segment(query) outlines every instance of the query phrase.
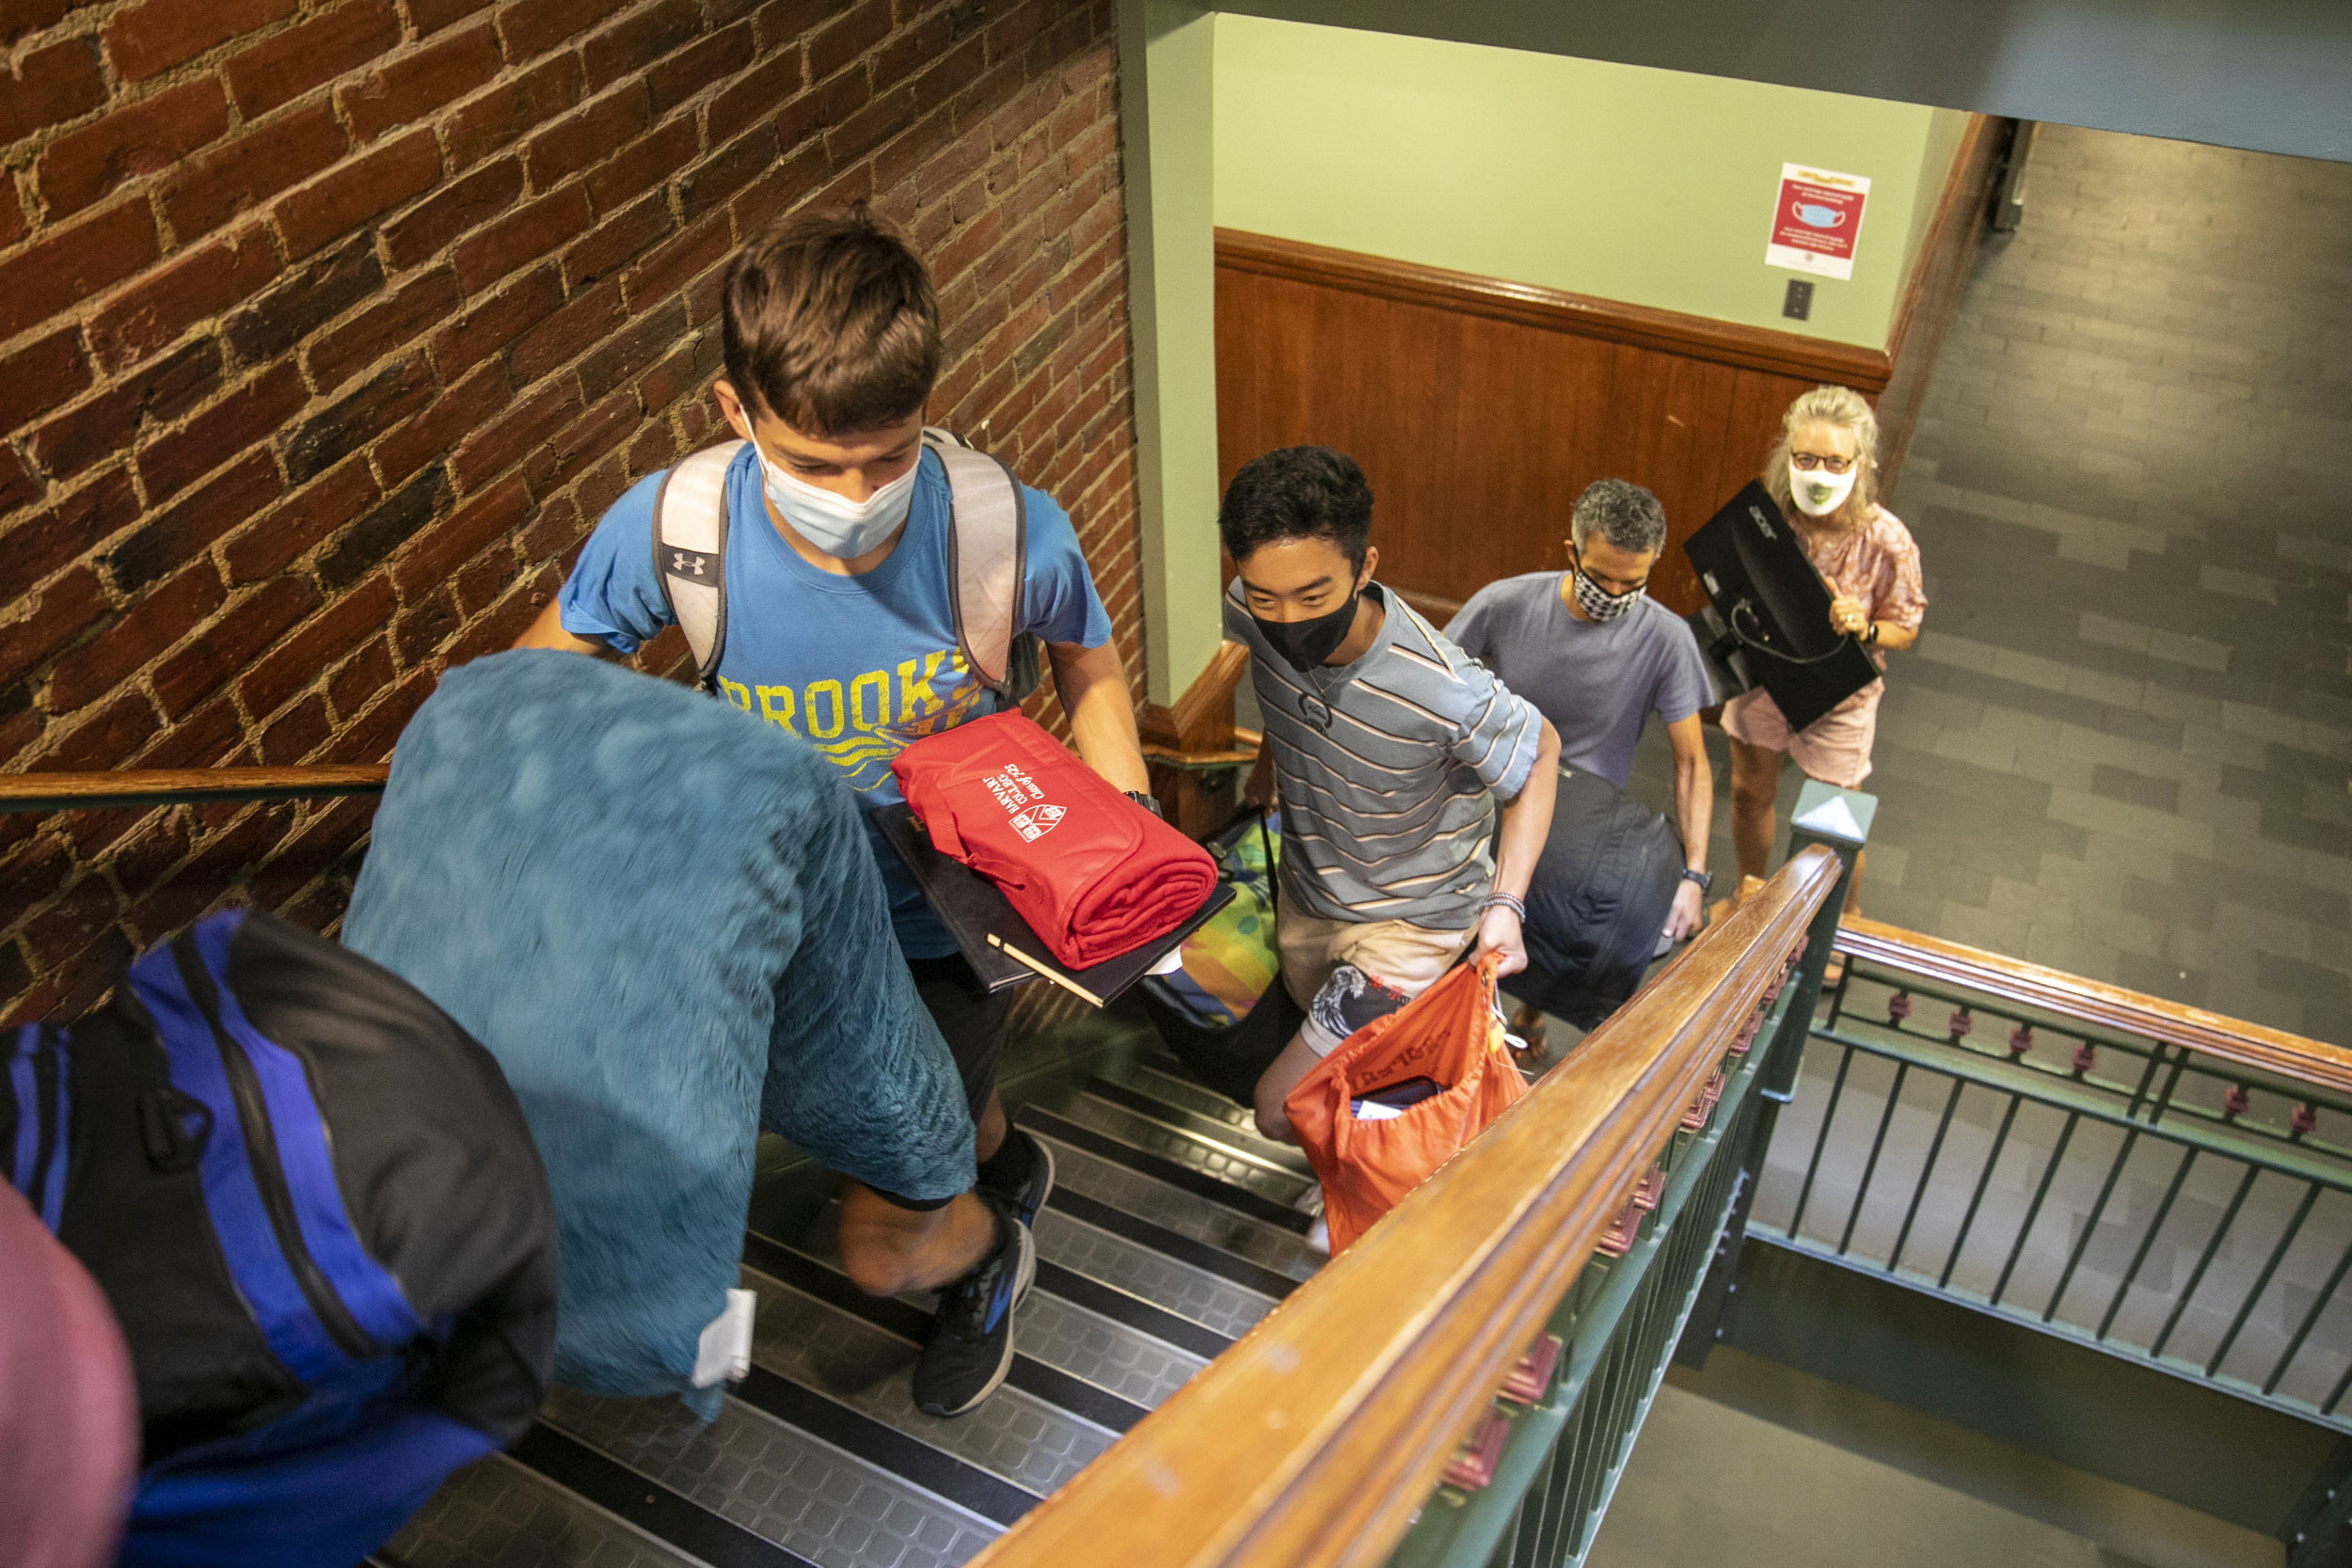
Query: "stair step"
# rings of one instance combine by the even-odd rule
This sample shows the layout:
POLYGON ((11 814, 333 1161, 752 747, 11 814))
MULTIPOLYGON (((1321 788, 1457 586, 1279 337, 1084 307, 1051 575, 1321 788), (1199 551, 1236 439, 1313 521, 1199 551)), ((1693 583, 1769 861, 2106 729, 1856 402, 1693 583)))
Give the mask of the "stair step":
MULTIPOLYGON (((1093 1346, 1086 1355, 1057 1359, 1032 1354, 1032 1321, 1042 1299, 1033 1291, 1020 1316, 1015 1362, 1007 1384, 1111 1433, 1124 1433, 1166 1394, 1142 1399, 1137 1393, 1155 1393, 1161 1386, 1157 1380, 1137 1384, 1129 1370, 1150 1359, 1139 1354, 1123 1354, 1117 1359, 1118 1376, 1098 1377, 1097 1357, 1119 1347, 1093 1346)), ((747 1275, 772 1279, 889 1334, 908 1347, 918 1346, 930 1330, 930 1313, 904 1301, 866 1296, 834 1268, 817 1258, 761 1236, 747 1236, 744 1259, 747 1275)), ((1176 1384, 1190 1374, 1188 1368, 1176 1373, 1176 1384)))
MULTIPOLYGON (((1120 1237, 1135 1244, 1275 1300, 1284 1297, 1299 1283, 1298 1276, 1284 1274, 1190 1233, 1102 1200, 1080 1188, 1057 1184, 1049 1201, 1048 1209, 1120 1237)), ((1162 1214, 1180 1220, 1198 1220, 1196 1215, 1168 1212, 1168 1205, 1162 1204, 1162 1214)))
POLYGON ((1280 1164, 1256 1156, 1233 1141, 1220 1140, 1215 1133, 1186 1129, 1090 1092, 1074 1097, 1062 1114, 1065 1120, 1193 1170, 1212 1180, 1253 1193, 1270 1204, 1286 1209, 1313 1184, 1312 1179, 1280 1164))
POLYGON ((1222 1270, 1213 1271, 1165 1254, 1115 1230, 1082 1220, 1058 1206, 1051 1205, 1037 1216, 1035 1227, 1041 1261, 1040 1285, 1057 1294, 1065 1293, 1042 1273, 1047 1262, 1071 1275, 1099 1282, 1230 1339, 1237 1338, 1275 1306, 1280 1296, 1235 1282, 1222 1270))
MULTIPOLYGON (((708 1531, 714 1519, 782 1550, 753 1557, 741 1543, 696 1553, 720 1568, 760 1562, 785 1568, 796 1559, 816 1568, 955 1568, 1001 1532, 1000 1522, 921 1487, 735 1397, 727 1398, 717 1418, 705 1426, 672 1400, 605 1400, 560 1387, 550 1392, 540 1423, 571 1444, 651 1483, 645 1494, 674 1493, 695 1515, 682 1524, 708 1531)), ((654 1532, 691 1549, 693 1542, 648 1521, 654 1532)), ((605 1502, 568 1474, 554 1478, 605 1502)), ((528 1439, 516 1455, 537 1466, 528 1439)))
POLYGON ((1117 1435, 1015 1386, 1006 1386, 966 1416, 948 1419, 926 1415, 913 1405, 909 1376, 918 1345, 748 1269, 743 1283, 760 1296, 754 1348, 755 1367, 799 1392, 789 1402, 764 1397, 758 1379, 749 1379, 736 1391, 755 1404, 1006 1524, 1106 1449, 1117 1435), (953 1470, 932 1475, 896 1456, 905 1444, 925 1445, 1005 1484, 1002 1488, 968 1485, 953 1470), (898 1443, 856 1431, 861 1421, 885 1428, 898 1443))
MULTIPOLYGON (((370 1561, 392 1568, 708 1568, 706 1559, 689 1555, 513 1458, 501 1453, 456 1472, 370 1561)), ((616 1465, 612 1465, 642 1511, 646 1489, 616 1465)), ((802 1560, 782 1553, 783 1560, 797 1567, 802 1560)), ((719 1520, 724 1530, 745 1534, 719 1520)), ((672 1507, 691 1507, 675 1499, 672 1507)))
POLYGON ((1078 1149, 1210 1201, 1263 1224, 1303 1234, 1312 1222, 1310 1217, 1286 1203, 1275 1202, 1252 1189, 1216 1178, 1192 1165, 1120 1140, 1033 1105, 1015 1115, 1014 1122, 1062 1146, 1078 1149))
POLYGON ((1220 1147, 1242 1152, 1260 1164, 1294 1173, 1303 1180, 1312 1180, 1311 1170, 1302 1151, 1295 1147, 1264 1139, 1256 1132, 1253 1113, 1214 1092, 1140 1069, 1134 1085, 1099 1078, 1091 1081, 1085 1091, 1220 1147))

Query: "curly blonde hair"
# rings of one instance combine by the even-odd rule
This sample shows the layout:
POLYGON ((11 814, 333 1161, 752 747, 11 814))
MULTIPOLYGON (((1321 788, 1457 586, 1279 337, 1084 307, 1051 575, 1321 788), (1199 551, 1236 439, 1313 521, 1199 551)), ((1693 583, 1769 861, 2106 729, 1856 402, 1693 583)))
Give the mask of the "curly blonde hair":
POLYGON ((1780 437, 1767 460, 1761 478, 1785 515, 1793 515, 1796 510, 1788 475, 1788 464, 1796 430, 1804 423, 1821 422, 1844 427, 1855 436, 1859 457, 1855 483, 1845 508, 1853 518, 1868 519, 1877 502, 1879 429, 1873 409, 1860 394, 1843 386, 1820 386, 1794 399, 1784 415, 1780 437))

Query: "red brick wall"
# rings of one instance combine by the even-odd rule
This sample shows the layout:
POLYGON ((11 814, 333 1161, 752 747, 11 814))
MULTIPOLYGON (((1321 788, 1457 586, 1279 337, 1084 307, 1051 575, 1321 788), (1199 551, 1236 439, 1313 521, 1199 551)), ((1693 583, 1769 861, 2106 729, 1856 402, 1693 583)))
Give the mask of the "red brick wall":
MULTIPOLYGON (((793 206, 866 197, 911 233, 940 281, 949 354, 934 416, 974 434, 1073 511, 1132 671, 1140 673, 1138 581, 1109 0, 0 0, 0 770, 377 761, 445 667, 506 645, 546 601, 599 511, 635 479, 713 437, 718 266, 737 240, 793 206)), ((338 918, 371 807, 351 801, 0 817, 0 1018, 52 1015, 96 992, 113 952, 155 942, 215 904, 246 899, 322 927, 338 918)))

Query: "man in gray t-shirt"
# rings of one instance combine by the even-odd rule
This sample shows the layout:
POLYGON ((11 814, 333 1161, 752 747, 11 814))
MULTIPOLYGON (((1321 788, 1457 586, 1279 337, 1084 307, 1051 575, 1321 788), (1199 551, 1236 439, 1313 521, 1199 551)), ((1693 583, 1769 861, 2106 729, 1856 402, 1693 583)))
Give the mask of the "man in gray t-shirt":
POLYGON ((1586 487, 1572 515, 1569 572, 1527 574, 1490 584, 1476 593, 1448 625, 1443 634, 1537 708, 1560 735, 1561 761, 1626 786, 1640 732, 1652 711, 1665 723, 1674 756, 1677 809, 1688 866, 1665 930, 1676 941, 1693 933, 1702 920, 1713 780, 1700 733, 1699 710, 1714 701, 1702 656, 1688 626, 1644 593, 1650 570, 1665 541, 1664 511, 1650 491, 1624 481, 1604 480, 1586 487))

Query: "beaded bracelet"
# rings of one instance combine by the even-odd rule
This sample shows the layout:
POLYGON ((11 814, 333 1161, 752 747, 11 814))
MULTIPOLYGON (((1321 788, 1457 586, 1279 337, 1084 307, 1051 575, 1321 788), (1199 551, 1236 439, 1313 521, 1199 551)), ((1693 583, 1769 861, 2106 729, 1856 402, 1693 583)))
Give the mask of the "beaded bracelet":
POLYGON ((1490 893, 1481 903, 1479 909, 1481 913, 1489 909, 1500 907, 1509 909, 1523 922, 1527 916, 1524 903, 1519 897, 1506 893, 1490 893))

